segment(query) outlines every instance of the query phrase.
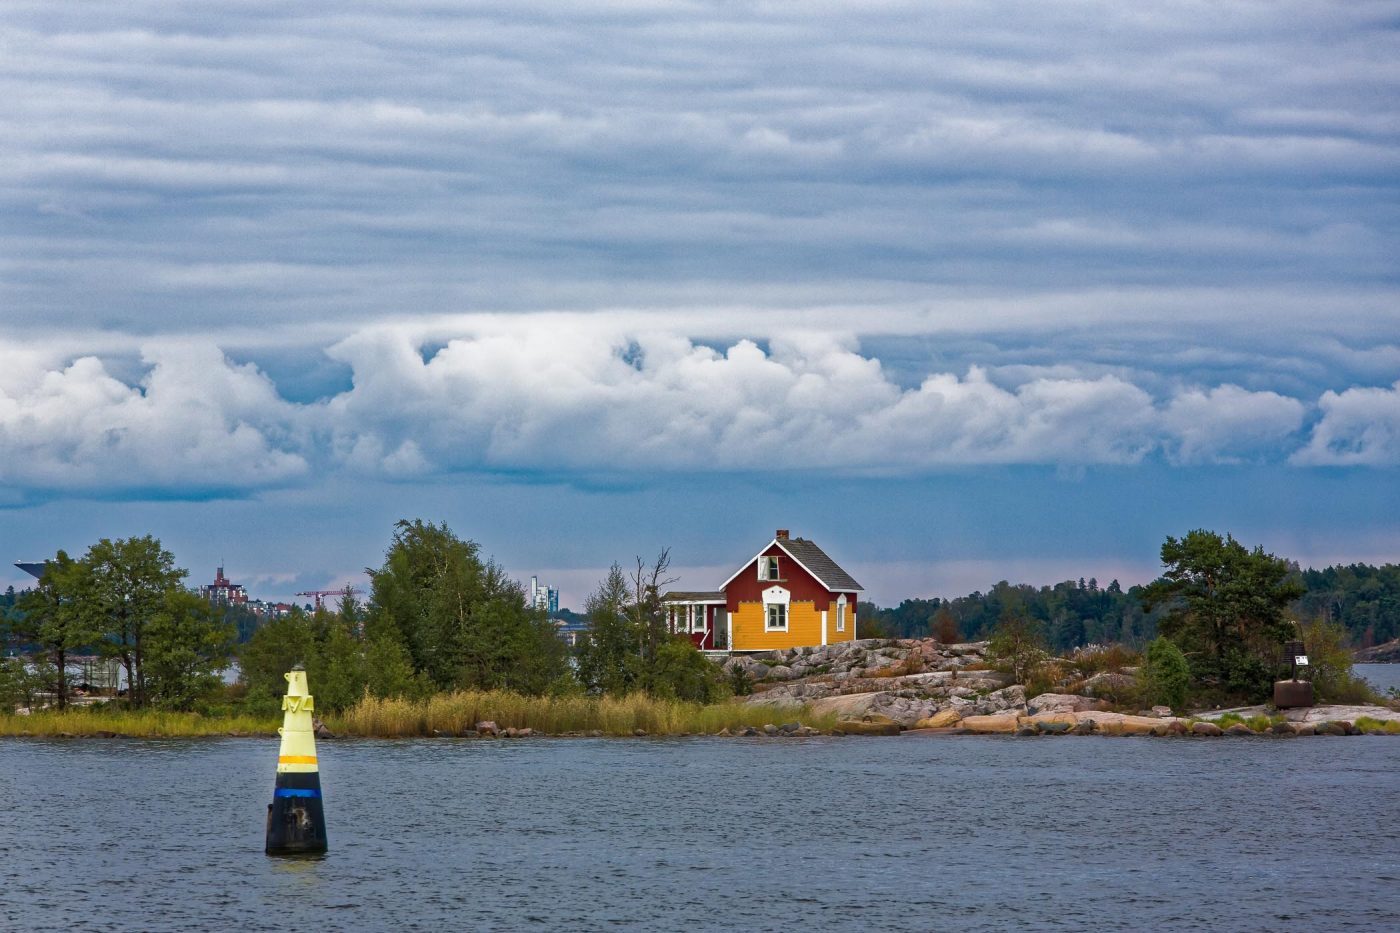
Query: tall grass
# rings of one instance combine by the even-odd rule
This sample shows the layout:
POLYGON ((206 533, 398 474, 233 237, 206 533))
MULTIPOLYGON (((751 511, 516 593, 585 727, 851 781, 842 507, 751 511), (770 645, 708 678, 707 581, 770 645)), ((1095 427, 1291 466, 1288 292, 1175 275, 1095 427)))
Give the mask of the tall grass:
POLYGON ((226 735, 230 733, 265 735, 274 735, 281 722, 280 717, 272 718, 243 714, 209 717, 198 714, 147 710, 136 711, 99 708, 71 708, 64 711, 40 710, 24 716, 0 713, 0 736, 92 736, 101 733, 113 733, 124 736, 174 738, 226 735))
POLYGON ((326 720, 329 728, 341 734, 382 737, 420 736, 438 733, 455 734, 472 731, 478 721, 493 721, 501 728, 528 728, 547 734, 601 732, 608 735, 631 735, 639 729, 653 736, 707 733, 796 719, 816 728, 831 728, 837 717, 833 715, 815 715, 805 708, 778 708, 737 703, 706 705, 634 694, 620 697, 536 697, 501 691, 461 691, 435 695, 423 701, 366 697, 355 706, 326 720))
MULTIPOLYGON (((420 700, 365 698, 346 711, 324 715, 327 727, 337 734, 372 737, 402 737, 471 732, 478 721, 491 720, 500 727, 529 728, 544 734, 601 732, 608 735, 632 735, 639 729, 650 735, 698 734, 795 720, 820 729, 831 729, 838 717, 832 714, 814 715, 808 708, 728 703, 709 705, 653 698, 640 694, 617 697, 533 697, 505 691, 466 691, 439 694, 420 700)), ((234 734, 275 735, 282 717, 221 710, 212 715, 96 707, 37 711, 29 715, 0 714, 0 736, 91 736, 107 733, 138 737, 196 737, 234 734)))

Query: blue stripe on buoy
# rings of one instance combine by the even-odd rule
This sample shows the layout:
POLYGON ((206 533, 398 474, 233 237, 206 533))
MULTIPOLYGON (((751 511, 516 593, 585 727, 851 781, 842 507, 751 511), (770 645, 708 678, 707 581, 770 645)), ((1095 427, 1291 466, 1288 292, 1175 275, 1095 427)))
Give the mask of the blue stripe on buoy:
POLYGON ((320 791, 316 789, 278 788, 274 791, 274 797, 321 797, 320 791))

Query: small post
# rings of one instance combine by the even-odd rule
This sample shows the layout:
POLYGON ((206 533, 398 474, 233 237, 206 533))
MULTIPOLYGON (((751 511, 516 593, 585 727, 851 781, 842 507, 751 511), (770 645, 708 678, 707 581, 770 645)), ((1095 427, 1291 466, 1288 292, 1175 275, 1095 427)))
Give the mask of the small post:
POLYGON ((313 725, 314 700, 310 694, 304 669, 298 665, 284 675, 289 684, 283 700, 284 724, 279 731, 281 738, 273 802, 268 806, 265 852, 269 855, 302 855, 323 853, 328 849, 313 725))

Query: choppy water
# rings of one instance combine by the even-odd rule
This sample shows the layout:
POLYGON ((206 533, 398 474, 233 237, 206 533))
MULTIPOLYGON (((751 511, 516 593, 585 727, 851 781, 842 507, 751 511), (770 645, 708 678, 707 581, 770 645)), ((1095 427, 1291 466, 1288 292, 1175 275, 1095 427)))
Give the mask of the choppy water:
POLYGON ((0 740, 0 788, 7 810, 0 833, 0 927, 19 930, 278 930, 299 933, 328 929, 753 930, 1393 930, 1400 926, 1400 785, 1395 776, 1400 739, 1194 740, 1103 738, 904 737, 895 739, 462 740, 321 742, 331 853, 317 861, 274 861, 260 851, 277 747, 274 741, 0 740))

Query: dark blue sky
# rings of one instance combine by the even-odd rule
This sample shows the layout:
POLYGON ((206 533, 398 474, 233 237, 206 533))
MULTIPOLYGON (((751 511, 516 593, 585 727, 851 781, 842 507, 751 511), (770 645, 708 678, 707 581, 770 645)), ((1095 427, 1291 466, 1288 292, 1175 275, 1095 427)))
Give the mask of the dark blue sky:
POLYGON ((341 583, 380 559, 396 517, 444 518, 522 577, 544 573, 574 606, 608 563, 671 544, 688 586, 715 584, 780 525, 818 539, 883 601, 985 588, 1000 579, 1150 578, 1162 536, 1205 525, 1309 563, 1395 560, 1400 552, 1400 196, 1400 3, 1117 4, 717 3, 239 3, 126 3, 7 3, 0 23, 0 543, 15 559, 83 548, 98 536, 156 532, 201 580, 219 559, 262 596, 341 583))

